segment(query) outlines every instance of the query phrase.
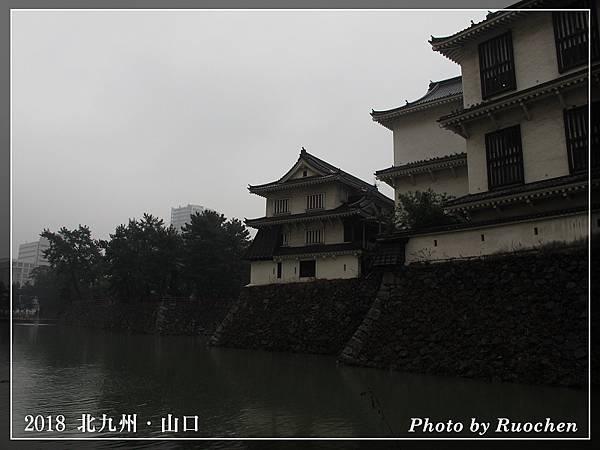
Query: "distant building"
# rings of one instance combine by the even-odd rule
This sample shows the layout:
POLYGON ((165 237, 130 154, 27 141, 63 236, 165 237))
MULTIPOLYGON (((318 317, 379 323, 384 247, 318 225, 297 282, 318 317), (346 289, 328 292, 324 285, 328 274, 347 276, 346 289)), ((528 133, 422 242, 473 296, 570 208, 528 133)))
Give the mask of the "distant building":
POLYGON ((50 245, 48 240, 45 238, 40 238, 38 241, 25 243, 19 246, 18 259, 19 262, 30 263, 36 267, 41 266, 49 266, 49 262, 44 255, 44 251, 48 249, 50 245))
POLYGON ((246 219, 246 225, 258 229, 258 231, 245 257, 251 261, 251 285, 294 282, 321 279, 355 278, 360 276, 365 256, 370 255, 383 218, 393 210, 393 201, 379 192, 376 187, 302 150, 298 160, 290 170, 279 180, 260 185, 249 186, 249 192, 265 198, 265 216, 254 219, 246 219))
POLYGON ((28 283, 32 283, 31 272, 36 267, 33 263, 20 261, 12 259, 12 265, 9 258, 2 258, 0 261, 0 279, 6 287, 10 287, 10 271, 12 268, 12 282, 22 286, 28 283))
POLYGON ((189 204, 185 206, 180 206, 176 208, 171 207, 171 224, 177 231, 181 231, 185 224, 191 222, 191 216, 198 213, 202 213, 206 209, 202 206, 189 204))

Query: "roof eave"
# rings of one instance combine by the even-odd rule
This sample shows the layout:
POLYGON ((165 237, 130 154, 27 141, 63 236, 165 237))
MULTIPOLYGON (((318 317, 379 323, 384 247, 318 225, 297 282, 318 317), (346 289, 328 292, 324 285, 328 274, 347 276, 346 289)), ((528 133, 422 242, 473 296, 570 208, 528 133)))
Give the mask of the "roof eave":
POLYGON ((377 111, 373 110, 370 114, 373 121, 377 122, 389 129, 392 130, 391 123, 392 121, 401 116, 430 109, 437 106, 455 101, 462 100, 462 93, 460 93, 441 98, 431 102, 415 105, 407 105, 387 110, 377 111))
POLYGON ((567 193, 572 193, 582 191, 588 188, 587 180, 575 180, 569 183, 551 186, 535 188, 527 191, 513 193, 509 192, 495 196, 469 200, 468 195, 462 201, 460 197, 445 204, 444 209, 450 212, 463 211, 470 211, 476 209, 481 209, 492 208, 498 205, 516 204, 522 202, 527 202, 528 199, 537 198, 550 198, 567 193))
POLYGON ((555 94, 555 91, 561 91, 566 89, 573 88, 585 81, 588 77, 587 69, 569 74, 561 79, 528 88, 523 91, 516 91, 500 98, 481 103, 465 110, 443 116, 438 121, 441 126, 462 135, 461 125, 465 123, 487 118, 489 113, 506 109, 520 107, 521 103, 525 104, 529 102, 548 97, 555 94))

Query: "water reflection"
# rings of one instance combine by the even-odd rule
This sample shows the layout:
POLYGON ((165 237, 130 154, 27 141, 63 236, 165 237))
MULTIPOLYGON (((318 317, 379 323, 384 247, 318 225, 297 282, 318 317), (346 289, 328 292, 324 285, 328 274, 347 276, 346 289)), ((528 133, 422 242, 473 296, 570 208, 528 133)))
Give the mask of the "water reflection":
MULTIPOLYGON (((213 348, 207 348, 203 338, 127 334, 53 326, 31 326, 15 325, 13 332, 13 423, 15 435, 33 437, 23 430, 25 414, 65 414, 70 435, 79 437, 77 418, 86 413, 119 417, 123 414, 138 413, 138 437, 164 437, 160 429, 160 419, 168 413, 178 416, 199 415, 199 433, 179 433, 172 436, 215 437, 309 437, 371 437, 406 436, 411 417, 428 417, 432 420, 494 420, 498 417, 509 417, 513 420, 535 421, 550 417, 555 421, 576 421, 582 434, 587 434, 587 392, 579 390, 476 381, 472 380, 418 375, 336 365, 334 357, 213 348)), ((224 448, 235 448, 232 442, 224 448)))

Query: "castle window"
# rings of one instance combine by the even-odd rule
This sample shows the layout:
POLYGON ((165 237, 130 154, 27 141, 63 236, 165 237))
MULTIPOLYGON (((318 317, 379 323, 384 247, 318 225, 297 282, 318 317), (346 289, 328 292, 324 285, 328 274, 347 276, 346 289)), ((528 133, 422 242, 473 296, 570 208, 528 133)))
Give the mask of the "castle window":
POLYGON ((492 189, 516 184, 520 184, 524 182, 524 176, 520 125, 517 125, 494 132, 485 135, 487 165, 488 179, 488 188, 492 189))
POLYGON ((516 87, 515 70, 512 41, 511 33, 509 32, 484 42, 479 45, 479 58, 482 98, 485 99, 497 94, 515 89, 516 87))
POLYGON ((290 231, 280 232, 278 242, 279 246, 289 246, 290 238, 290 231))
POLYGON ((570 172, 574 173, 587 170, 588 162, 588 104, 582 106, 570 109, 564 111, 564 125, 570 172))
POLYGON ((281 279, 282 277, 282 262, 277 262, 277 279, 281 279))
POLYGON ((345 242, 354 242, 354 223, 350 221, 344 221, 343 226, 344 243, 345 242))
POLYGON ((323 199, 324 195, 322 193, 318 194, 314 194, 306 196, 307 201, 306 204, 306 209, 308 210, 321 209, 323 208, 323 199))
POLYGON ((274 214, 284 214, 289 212, 289 203, 288 199, 276 199, 278 200, 274 200, 274 214))
POLYGON ((568 5, 571 8, 591 9, 591 17, 589 17, 591 24, 591 34, 588 30, 588 11, 567 11, 553 12, 553 17, 555 40, 559 72, 561 73, 575 67, 587 64, 588 60, 588 37, 591 36, 591 59, 596 60, 600 54, 600 42, 598 34, 597 16, 594 2, 587 0, 577 0, 568 5))
POLYGON ((323 234, 321 229, 310 229, 306 230, 306 244, 315 244, 322 243, 322 236, 323 234))
POLYGON ((590 118, 591 132, 590 144, 591 160, 591 167, 595 169, 600 167, 600 112, 599 110, 600 106, 600 102, 593 102, 591 106, 590 118))
POLYGON ((302 278, 315 277, 316 275, 316 261, 314 260, 306 260, 304 261, 300 261, 300 272, 299 277, 302 278))
POLYGON ((303 170, 302 176, 305 177, 307 176, 307 170, 303 170))

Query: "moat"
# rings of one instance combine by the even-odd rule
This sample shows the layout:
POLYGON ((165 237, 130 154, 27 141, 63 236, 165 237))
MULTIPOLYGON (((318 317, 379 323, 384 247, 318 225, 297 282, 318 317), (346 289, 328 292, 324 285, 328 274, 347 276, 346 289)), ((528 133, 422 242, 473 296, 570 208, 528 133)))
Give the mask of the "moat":
MULTIPOLYGON (((26 414, 63 415, 67 418, 67 431, 60 433, 42 433, 43 436, 84 437, 76 429, 81 414, 119 416, 134 413, 138 415, 137 437, 166 437, 160 432, 160 419, 170 413, 176 416, 199 415, 199 433, 172 433, 173 437, 406 437, 411 417, 428 417, 434 421, 461 420, 467 424, 471 417, 494 422, 498 417, 508 417, 515 421, 545 420, 548 416, 554 421, 577 422, 580 437, 587 434, 587 390, 484 381, 453 377, 442 377, 338 365, 335 357, 207 347, 205 337, 132 334, 49 325, 15 324, 13 330, 13 432, 15 437, 36 437, 24 431, 26 414)), ((126 437, 115 433, 95 437, 126 437)), ((0 324, 6 337, 8 322, 0 324)))

